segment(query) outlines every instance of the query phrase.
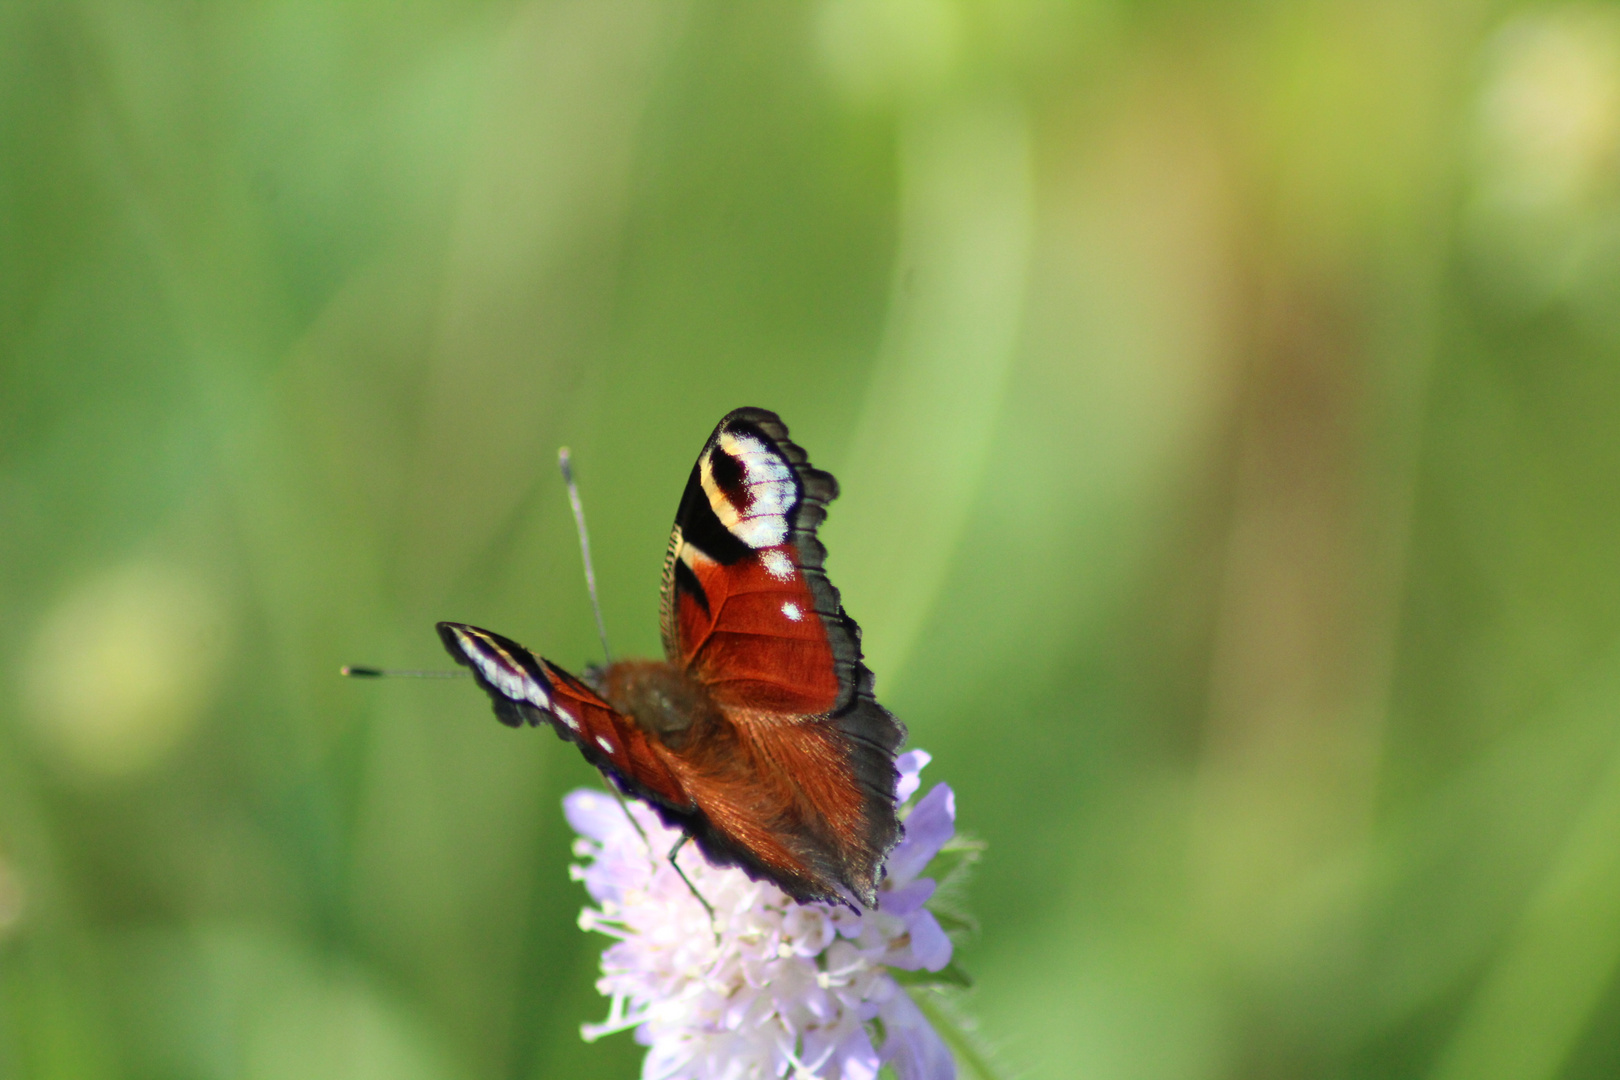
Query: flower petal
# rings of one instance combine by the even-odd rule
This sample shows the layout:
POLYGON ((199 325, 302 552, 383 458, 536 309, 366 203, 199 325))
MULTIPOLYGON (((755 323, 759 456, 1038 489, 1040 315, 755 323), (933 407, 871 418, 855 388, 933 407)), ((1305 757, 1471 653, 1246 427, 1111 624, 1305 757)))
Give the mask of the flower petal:
POLYGON ((906 916, 921 908, 934 893, 937 883, 931 878, 922 878, 896 888, 881 891, 879 895, 879 909, 887 914, 906 916))
POLYGON ((921 750, 911 750, 899 756, 896 760, 896 766, 899 776, 897 787, 897 803, 904 803, 920 786, 920 772, 931 760, 931 755, 921 750))
POLYGON ((887 1035, 882 1050, 882 1061, 892 1066, 898 1080, 956 1080, 956 1064, 949 1050, 911 998, 902 991, 891 996, 880 1012, 887 1035))
POLYGON ((906 935, 908 943, 904 951, 884 957, 884 963, 889 966, 906 970, 924 970, 935 972, 941 970, 950 962, 953 951, 952 943, 930 911, 923 909, 912 914, 907 920, 906 935))
POLYGON ((785 915, 782 921, 783 944, 796 955, 811 957, 821 953, 832 942, 835 932, 833 920, 828 917, 824 908, 814 905, 794 905, 785 915))
POLYGON ((954 794, 948 785, 941 783, 921 799, 904 822, 904 837, 891 854, 887 863, 887 876, 898 885, 906 885, 923 870, 944 844, 954 836, 954 794))
POLYGON ((835 1052, 835 1058, 839 1063, 841 1080, 876 1080, 880 1066, 880 1056, 873 1046, 864 1025, 857 1023, 835 1052))
POLYGON ((612 796, 604 792, 588 789, 577 789, 567 794, 563 801, 565 816, 570 826, 581 835, 599 841, 605 841, 629 825, 622 808, 612 796))

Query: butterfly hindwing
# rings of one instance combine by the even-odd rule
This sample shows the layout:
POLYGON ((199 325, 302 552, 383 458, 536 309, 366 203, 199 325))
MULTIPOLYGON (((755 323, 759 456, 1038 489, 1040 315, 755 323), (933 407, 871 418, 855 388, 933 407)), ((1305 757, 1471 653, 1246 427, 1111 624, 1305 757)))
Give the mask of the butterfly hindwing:
POLYGON ((665 750, 630 718, 617 711, 586 684, 508 638, 467 624, 440 622, 437 629, 447 650, 457 662, 470 668, 477 683, 491 696, 497 718, 510 727, 548 723, 562 739, 576 744, 587 759, 620 782, 623 789, 673 809, 688 810, 693 804, 665 761, 665 750))

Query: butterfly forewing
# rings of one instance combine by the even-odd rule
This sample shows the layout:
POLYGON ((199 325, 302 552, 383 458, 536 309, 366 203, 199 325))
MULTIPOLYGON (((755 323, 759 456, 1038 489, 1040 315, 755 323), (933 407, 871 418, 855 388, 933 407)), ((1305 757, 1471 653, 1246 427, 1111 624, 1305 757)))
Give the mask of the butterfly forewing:
POLYGON ((813 468, 774 413, 742 408, 725 417, 702 449, 683 493, 666 558, 662 606, 666 657, 698 674, 721 699, 808 715, 824 715, 849 704, 860 687, 858 628, 843 614, 837 593, 821 569, 826 552, 814 534, 838 488, 831 475, 813 468))
POLYGON ((446 648, 457 662, 469 667, 479 685, 491 696, 497 718, 510 726, 549 724, 562 739, 577 744, 588 760, 615 777, 626 790, 672 808, 690 810, 693 804, 667 765, 662 748, 629 717, 618 712, 583 682, 508 638, 467 624, 440 622, 437 629, 446 648))
MULTIPOLYGON (((683 493, 666 557, 662 601, 664 645, 667 657, 706 685, 758 758, 792 775, 791 798, 810 804, 820 821, 813 822, 842 866, 841 884, 869 899, 882 859, 900 835, 894 811, 895 772, 892 756, 904 738, 904 727, 873 699, 871 674, 861 662, 859 627, 844 613, 838 593, 824 574, 825 549, 815 534, 839 488, 831 475, 813 467, 774 412, 740 408, 723 419, 703 447, 683 493)), ((769 811, 792 816, 788 807, 769 807, 769 811)))

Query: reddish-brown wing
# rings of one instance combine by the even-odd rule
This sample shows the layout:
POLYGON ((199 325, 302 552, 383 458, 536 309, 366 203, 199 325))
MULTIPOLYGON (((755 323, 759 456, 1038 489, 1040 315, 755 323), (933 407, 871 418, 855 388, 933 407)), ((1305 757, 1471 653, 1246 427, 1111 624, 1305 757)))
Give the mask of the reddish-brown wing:
POLYGON ((497 718, 509 726, 550 724, 558 736, 577 745, 590 762, 615 777, 626 791, 677 811, 690 812, 695 805, 666 763, 663 748, 630 718, 617 711, 584 683, 512 640, 466 624, 443 622, 436 625, 445 647, 457 662, 470 668, 476 681, 492 698, 497 718))
POLYGON ((838 487, 832 475, 812 467, 774 412, 740 408, 722 419, 699 455, 682 497, 666 558, 662 599, 662 629, 668 661, 706 687, 737 732, 739 746, 729 763, 712 754, 697 768, 703 747, 677 755, 694 767, 683 771, 682 783, 713 821, 785 822, 809 861, 834 866, 833 879, 870 904, 883 858, 897 840, 894 754, 904 738, 904 727, 873 696, 871 674, 861 662, 860 633, 822 569, 826 551, 815 534, 838 487))

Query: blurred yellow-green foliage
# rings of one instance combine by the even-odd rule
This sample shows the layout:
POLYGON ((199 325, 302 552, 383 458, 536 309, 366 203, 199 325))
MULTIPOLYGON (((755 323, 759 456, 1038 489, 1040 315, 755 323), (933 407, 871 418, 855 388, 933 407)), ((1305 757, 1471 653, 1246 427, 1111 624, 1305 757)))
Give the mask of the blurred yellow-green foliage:
POLYGON ((712 423, 738 404, 773 407, 845 490, 824 533, 883 695, 960 794, 961 824, 990 844, 972 895, 983 930, 959 955, 979 981, 966 1003, 1008 1073, 1040 1078, 1555 1080, 1620 1076, 1620 8, 1475 0, 816 0, 762 4, 644 0, 8 0, 0 15, 0 1077, 34 1080, 526 1080, 635 1075, 640 1052, 627 1035, 587 1048, 576 1029, 606 1009, 591 985, 601 941, 579 933, 560 796, 594 774, 548 733, 506 731, 469 684, 340 681, 342 662, 441 667, 435 619, 488 624, 573 667, 598 651, 554 454, 572 445, 592 520, 608 628, 620 653, 655 653, 658 566, 680 487, 712 423))

